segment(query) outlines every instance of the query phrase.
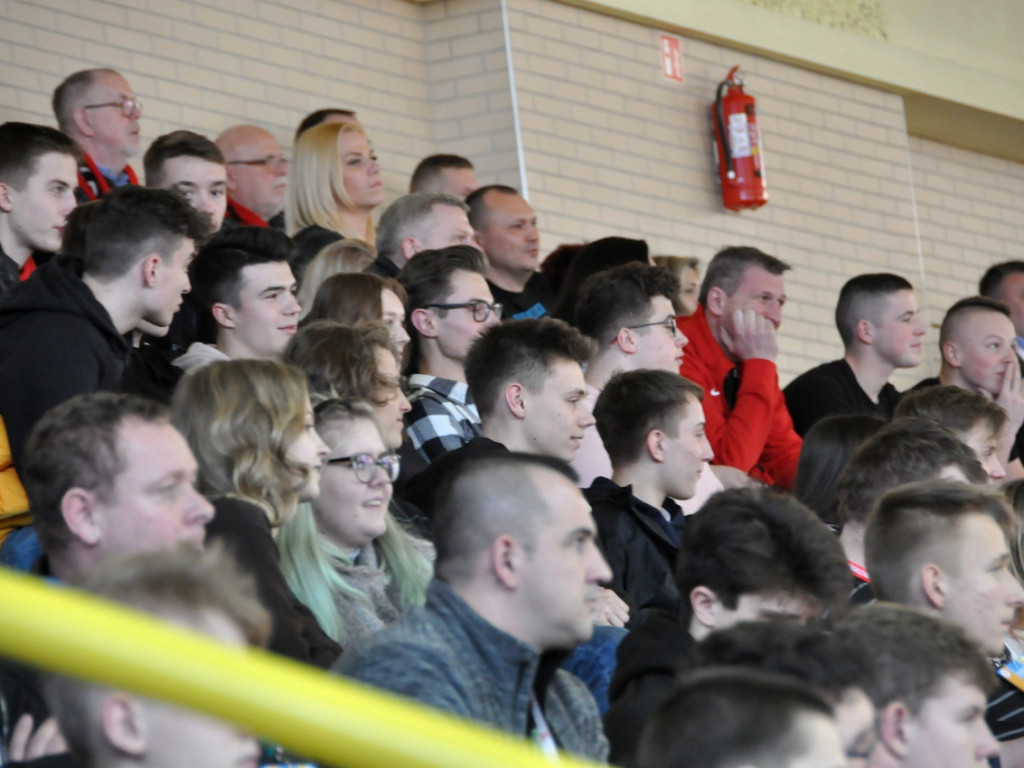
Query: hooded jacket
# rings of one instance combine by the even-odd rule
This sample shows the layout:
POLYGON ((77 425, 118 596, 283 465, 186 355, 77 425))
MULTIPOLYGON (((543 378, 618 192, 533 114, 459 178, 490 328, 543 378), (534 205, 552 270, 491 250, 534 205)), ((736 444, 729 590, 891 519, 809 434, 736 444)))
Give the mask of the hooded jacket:
POLYGON ((128 344, 115 327, 109 314, 81 279, 82 263, 73 257, 60 255, 36 270, 28 280, 16 286, 0 303, 0 412, 5 424, 15 467, 20 467, 25 443, 34 424, 51 408, 79 394, 101 391, 120 391, 128 344))

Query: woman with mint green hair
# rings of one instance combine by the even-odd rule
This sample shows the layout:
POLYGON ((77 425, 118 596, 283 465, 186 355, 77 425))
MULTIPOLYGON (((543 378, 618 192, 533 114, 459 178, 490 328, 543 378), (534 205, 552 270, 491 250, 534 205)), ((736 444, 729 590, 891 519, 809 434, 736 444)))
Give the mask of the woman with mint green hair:
POLYGON ((321 474, 320 494, 309 504, 302 505, 294 519, 283 527, 278 536, 283 572, 293 592, 314 614, 325 633, 345 648, 367 634, 397 620, 405 610, 423 603, 426 586, 432 576, 433 546, 409 534, 388 512, 393 480, 398 477, 399 457, 386 447, 372 406, 358 402, 327 400, 316 408, 317 430, 330 449, 321 474))

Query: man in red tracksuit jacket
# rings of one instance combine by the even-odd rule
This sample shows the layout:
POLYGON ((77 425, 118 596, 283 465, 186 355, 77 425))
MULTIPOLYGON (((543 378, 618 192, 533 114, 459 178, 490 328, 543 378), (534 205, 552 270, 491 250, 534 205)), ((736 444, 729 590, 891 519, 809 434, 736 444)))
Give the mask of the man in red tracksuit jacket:
POLYGON ((789 269, 789 265, 752 247, 728 247, 716 254, 707 268, 696 314, 678 319, 678 326, 689 340, 679 373, 701 385, 705 392, 704 405, 707 435, 718 463, 735 467, 766 483, 788 489, 793 487, 802 441, 795 431, 779 385, 775 361, 778 351, 777 333, 786 297, 782 274, 789 269))

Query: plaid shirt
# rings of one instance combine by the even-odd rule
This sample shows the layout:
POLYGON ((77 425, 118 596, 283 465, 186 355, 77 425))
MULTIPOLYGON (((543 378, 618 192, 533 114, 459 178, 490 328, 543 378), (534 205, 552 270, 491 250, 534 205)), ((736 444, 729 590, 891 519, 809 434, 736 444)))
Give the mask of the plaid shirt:
POLYGON ((414 448, 430 463, 448 452, 460 447, 481 434, 481 420, 466 383, 415 373, 409 378, 411 410, 405 415, 406 432, 414 448))

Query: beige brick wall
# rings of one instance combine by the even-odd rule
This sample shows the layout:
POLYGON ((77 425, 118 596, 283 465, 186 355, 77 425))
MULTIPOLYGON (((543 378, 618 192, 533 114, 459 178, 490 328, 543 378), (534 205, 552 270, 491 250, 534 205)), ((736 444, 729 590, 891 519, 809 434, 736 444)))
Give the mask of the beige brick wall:
MULTIPOLYGON (((723 244, 754 244, 792 263, 780 364, 783 380, 841 352, 831 318, 836 291, 848 277, 867 270, 895 270, 919 285, 933 322, 956 296, 971 289, 986 264, 1013 256, 1024 232, 1024 215, 1017 204, 1024 189, 1024 166, 913 139, 906 138, 900 97, 694 40, 683 39, 685 84, 663 81, 658 56, 658 31, 547 0, 507 0, 523 151, 530 196, 539 214, 545 253, 560 243, 617 234, 647 238, 654 251, 709 258, 723 244), (722 209, 712 174, 708 108, 715 86, 733 64, 743 65, 764 133, 771 200, 763 209, 736 214, 722 209), (913 160, 926 277, 921 278, 908 157, 913 160)), ((240 121, 263 123, 288 147, 296 120, 312 108, 338 104, 357 109, 383 161, 389 198, 402 194, 417 159, 434 151, 456 151, 474 158, 481 180, 519 184, 520 174, 500 0, 447 0, 422 6, 399 0, 0 0, 0 118, 50 122, 49 94, 63 76, 78 68, 107 65, 121 69, 144 101, 143 144, 172 128, 185 127, 211 134, 240 121)), ((897 378, 903 386, 930 372, 928 365, 897 378)))

